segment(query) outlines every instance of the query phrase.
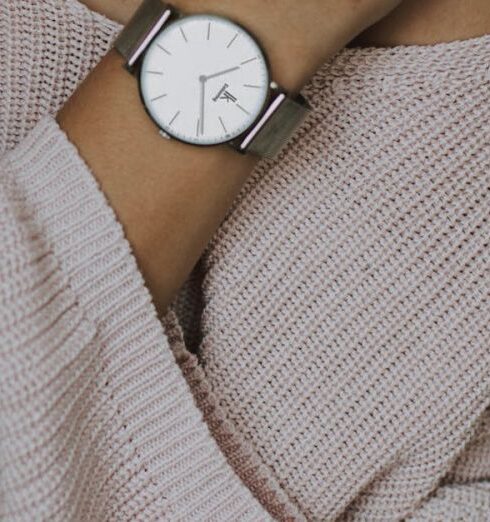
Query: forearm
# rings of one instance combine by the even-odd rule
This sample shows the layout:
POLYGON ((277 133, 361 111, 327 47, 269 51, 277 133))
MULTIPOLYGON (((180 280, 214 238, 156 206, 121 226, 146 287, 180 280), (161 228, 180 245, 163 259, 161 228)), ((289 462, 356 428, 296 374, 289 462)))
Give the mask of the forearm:
POLYGON ((209 148, 192 147, 176 141, 163 140, 141 104, 135 79, 123 69, 123 59, 113 50, 100 63, 58 115, 58 121, 94 173, 123 226, 144 277, 158 307, 162 311, 185 280, 256 162, 252 157, 242 156, 224 146, 209 148))
MULTIPOLYGON (((59 114, 58 121, 93 171, 124 228, 157 307, 163 311, 180 288, 231 205, 257 161, 254 157, 240 155, 225 145, 207 148, 194 147, 174 141, 163 140, 141 105, 136 80, 123 69, 123 60, 112 50, 94 70, 59 114)), ((312 2, 293 15, 288 11, 295 3, 287 1, 273 3, 251 0, 239 3, 221 0, 187 0, 178 2, 178 7, 187 12, 207 11, 230 16, 253 31, 261 41, 269 56, 273 78, 291 91, 298 91, 328 55, 337 51, 359 30, 362 24, 352 12, 353 2, 346 2, 341 9, 333 6, 334 2, 312 2)))

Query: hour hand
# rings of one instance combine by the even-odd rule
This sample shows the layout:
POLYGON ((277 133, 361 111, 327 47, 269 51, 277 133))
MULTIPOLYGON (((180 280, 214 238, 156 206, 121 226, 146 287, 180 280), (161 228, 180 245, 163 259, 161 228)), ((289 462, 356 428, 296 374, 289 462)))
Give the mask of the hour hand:
POLYGON ((207 80, 223 75, 227 73, 232 72, 239 69, 240 67, 241 66, 237 66, 235 67, 229 68, 225 70, 218 72, 214 74, 205 76, 206 81, 207 80))

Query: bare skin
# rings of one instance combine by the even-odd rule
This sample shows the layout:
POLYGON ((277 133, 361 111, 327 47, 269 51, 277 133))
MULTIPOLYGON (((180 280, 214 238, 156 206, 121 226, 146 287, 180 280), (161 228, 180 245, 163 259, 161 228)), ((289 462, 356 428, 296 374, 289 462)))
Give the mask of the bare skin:
MULTIPOLYGON (((123 226, 158 312, 163 313, 195 265, 258 160, 254 157, 240 155, 226 146, 201 148, 162 139, 141 105, 136 80, 123 69, 123 60, 112 50, 86 79, 58 115, 58 121, 91 169, 123 226)), ((399 0, 312 0, 299 3, 295 0, 286 0, 266 2, 262 0, 181 0, 175 3, 185 12, 208 11, 229 16, 251 29, 261 41, 269 56, 273 77, 287 89, 297 92, 325 60, 368 26, 384 16, 399 4, 399 0)), ((111 17, 125 22, 140 0, 89 0, 90 7, 98 7, 111 17)))
MULTIPOLYGON (((241 156, 225 146, 201 148, 161 139, 141 105, 136 82, 123 68, 122 59, 113 51, 104 58, 58 115, 58 120, 91 168, 123 226, 158 311, 163 313, 189 274, 258 160, 253 157, 241 156)), ((310 0, 299 3, 295 0, 286 0, 266 2, 262 0, 179 0, 176 5, 188 12, 209 11, 230 16, 249 28, 258 36, 268 53, 274 79, 292 91, 298 91, 325 60, 363 32, 358 45, 374 43, 395 44, 406 38, 411 42, 430 35, 426 20, 418 17, 416 8, 400 7, 388 18, 367 31, 368 27, 380 20, 400 4, 396 0, 310 0), (400 18, 403 14, 413 29, 406 31, 400 18)), ((85 0, 86 4, 123 23, 128 20, 140 0, 85 0)), ((481 29, 476 18, 465 25, 465 31, 453 31, 450 20, 437 34, 444 40, 454 39, 450 34, 472 36, 481 29)), ((457 0, 407 0, 407 5, 446 3, 457 0)), ((488 10, 480 0, 467 0, 467 4, 479 2, 481 13, 488 10)))
MULTIPOLYGON (((486 0, 404 0, 402 4, 387 16, 364 31, 348 45, 371 46, 424 45, 471 38, 490 33, 490 2, 486 0)), ((85 4, 94 9, 109 15, 120 21, 127 19, 134 9, 135 2, 131 0, 84 0, 85 4)))

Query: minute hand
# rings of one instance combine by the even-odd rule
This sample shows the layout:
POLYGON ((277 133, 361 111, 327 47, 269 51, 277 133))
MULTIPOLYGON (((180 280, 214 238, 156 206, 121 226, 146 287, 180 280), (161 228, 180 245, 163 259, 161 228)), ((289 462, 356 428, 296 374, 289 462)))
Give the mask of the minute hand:
POLYGON ((237 66, 232 68, 231 68, 218 72, 214 74, 205 76, 205 79, 208 80, 225 74, 239 69, 240 67, 241 66, 237 66))

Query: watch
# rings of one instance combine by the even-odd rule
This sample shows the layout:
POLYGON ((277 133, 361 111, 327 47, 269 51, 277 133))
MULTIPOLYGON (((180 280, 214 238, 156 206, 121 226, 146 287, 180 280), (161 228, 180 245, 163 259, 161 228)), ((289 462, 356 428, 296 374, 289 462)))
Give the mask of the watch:
POLYGON ((226 143, 238 152, 274 159, 289 140, 311 110, 309 103, 301 94, 291 95, 271 79, 269 63, 266 54, 255 37, 240 24, 224 16, 204 13, 194 14, 183 14, 170 4, 159 0, 145 0, 115 41, 115 48, 124 57, 126 69, 137 77, 141 99, 147 113, 156 124, 163 137, 198 146, 212 146, 226 143))

